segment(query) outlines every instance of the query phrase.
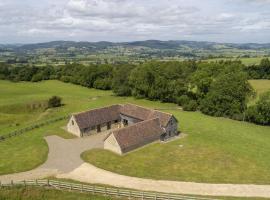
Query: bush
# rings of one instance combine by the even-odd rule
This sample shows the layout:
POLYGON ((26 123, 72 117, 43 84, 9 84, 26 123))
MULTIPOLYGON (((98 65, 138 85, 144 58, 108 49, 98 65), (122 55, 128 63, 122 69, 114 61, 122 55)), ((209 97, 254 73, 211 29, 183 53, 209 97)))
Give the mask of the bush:
POLYGON ((40 74, 36 74, 32 77, 31 82, 38 82, 43 80, 43 78, 42 74, 38 73, 40 74))
POLYGON ((48 102, 48 108, 60 107, 62 105, 61 101, 62 103, 62 99, 61 98, 57 96, 54 96, 50 98, 48 102))
POLYGON ((189 102, 183 105, 183 110, 186 111, 196 111, 198 107, 198 103, 194 100, 190 100, 189 102))
POLYGON ((96 80, 93 85, 94 88, 103 90, 107 90, 111 89, 111 80, 107 78, 108 79, 102 79, 100 78, 96 80))
POLYGON ((188 103, 190 100, 190 99, 187 95, 183 95, 177 98, 177 103, 180 107, 181 106, 188 104, 188 103))
POLYGON ((246 112, 246 119, 244 120, 258 124, 265 125, 270 125, 270 92, 269 92, 262 95, 257 103, 253 106, 248 107, 247 111, 246 112))

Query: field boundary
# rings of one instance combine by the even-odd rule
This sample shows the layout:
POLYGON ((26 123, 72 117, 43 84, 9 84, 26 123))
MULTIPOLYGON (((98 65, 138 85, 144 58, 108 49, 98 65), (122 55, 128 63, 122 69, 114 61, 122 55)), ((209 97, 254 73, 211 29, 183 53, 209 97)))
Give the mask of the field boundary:
POLYGON ((38 128, 54 123, 62 120, 67 119, 71 116, 68 115, 67 116, 63 116, 56 118, 41 122, 33 124, 33 125, 17 130, 11 132, 0 136, 0 142, 4 141, 8 139, 25 133, 38 128))
POLYGON ((41 187, 62 190, 73 191, 85 193, 98 194, 106 196, 112 196, 120 198, 121 197, 131 199, 139 199, 146 200, 150 199, 157 200, 194 200, 218 200, 218 199, 198 197, 189 196, 177 194, 162 193, 156 192, 149 192, 136 190, 132 190, 119 188, 108 187, 104 186, 92 185, 79 184, 75 183, 53 180, 45 179, 40 180, 34 180, 12 181, 11 179, 10 183, 0 184, 0 190, 5 187, 9 187, 24 186, 24 187, 31 186, 41 187))

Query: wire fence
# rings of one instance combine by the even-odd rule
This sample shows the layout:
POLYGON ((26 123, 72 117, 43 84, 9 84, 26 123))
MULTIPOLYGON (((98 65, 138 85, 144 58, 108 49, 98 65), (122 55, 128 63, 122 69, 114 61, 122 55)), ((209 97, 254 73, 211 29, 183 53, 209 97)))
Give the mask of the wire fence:
POLYGON ((40 128, 47 125, 69 118, 69 116, 62 116, 57 118, 56 118, 41 122, 37 123, 27 127, 17 130, 14 131, 0 136, 0 142, 8 139, 25 133, 31 131, 35 129, 40 128))
POLYGON ((218 199, 189 196, 177 194, 162 193, 154 192, 150 192, 134 190, 118 188, 109 187, 93 185, 89 185, 73 183, 54 180, 44 179, 42 180, 34 180, 14 181, 10 181, 10 183, 0 184, 0 189, 6 187, 25 186, 37 186, 41 187, 57 189, 62 190, 82 192, 83 193, 96 194, 115 197, 128 199, 157 200, 216 200, 218 199))

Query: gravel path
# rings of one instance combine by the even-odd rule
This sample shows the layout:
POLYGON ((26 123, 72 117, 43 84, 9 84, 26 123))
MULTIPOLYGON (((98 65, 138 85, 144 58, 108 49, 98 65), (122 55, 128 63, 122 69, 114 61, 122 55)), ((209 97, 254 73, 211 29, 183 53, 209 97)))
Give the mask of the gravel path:
POLYGON ((116 186, 117 187, 121 187, 134 189, 148 191, 153 191, 160 192, 185 194, 200 195, 220 196, 255 197, 261 197, 270 198, 270 185, 251 185, 229 184, 210 184, 200 183, 168 181, 161 181, 124 176, 100 169, 94 166, 87 163, 85 163, 73 171, 69 173, 65 174, 57 175, 58 178, 66 178, 89 183, 96 183, 116 186))
POLYGON ((91 183, 96 183, 141 190, 163 192, 199 195, 222 196, 254 197, 263 197, 270 198, 270 185, 251 185, 229 184, 210 184, 185 182, 165 181, 161 181, 124 176, 100 169, 92 165, 83 162, 80 157, 81 153, 87 150, 95 148, 103 148, 103 140, 107 133, 103 133, 84 138, 68 139, 63 139, 57 136, 50 136, 45 138, 49 146, 49 151, 48 160, 42 165, 34 170, 13 174, 0 176, 0 181, 4 183, 12 180, 16 181, 30 179, 39 179, 51 176, 55 176, 59 178, 66 178, 91 183))

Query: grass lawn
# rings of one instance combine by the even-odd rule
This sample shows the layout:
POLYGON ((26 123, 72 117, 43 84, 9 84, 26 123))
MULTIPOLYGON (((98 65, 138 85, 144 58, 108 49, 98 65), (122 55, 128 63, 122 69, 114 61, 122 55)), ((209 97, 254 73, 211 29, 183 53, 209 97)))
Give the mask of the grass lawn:
POLYGON ((85 194, 77 192, 60 191, 60 190, 47 189, 35 187, 18 187, 14 188, 8 188, 0 189, 0 199, 3 200, 55 200, 105 200, 110 200, 114 198, 95 195, 89 194, 85 194))
MULTIPOLYGON (((173 104, 153 102, 146 100, 138 100, 130 97, 126 98, 113 96, 112 92, 89 89, 74 85, 62 83, 57 81, 47 81, 39 83, 13 83, 6 81, 0 81, 0 106, 21 105, 29 102, 47 99, 53 95, 62 96, 65 106, 54 110, 46 111, 37 111, 34 117, 28 112, 21 112, 28 117, 19 121, 19 125, 12 127, 13 121, 17 119, 16 113, 9 112, 10 118, 6 122, 0 114, 0 130, 12 130, 40 120, 80 111, 87 109, 118 103, 124 103, 129 102, 153 108, 162 108, 174 114, 179 121, 180 130, 187 135, 185 138, 164 144, 156 143, 124 156, 119 156, 107 151, 101 150, 94 150, 83 154, 83 158, 87 161, 94 164, 99 167, 119 173, 133 176, 159 179, 204 182, 270 184, 270 127, 266 127, 220 118, 209 117, 197 112, 184 112, 174 109, 167 109, 177 107, 173 104)), ((62 137, 67 137, 71 136, 59 128, 65 125, 66 121, 61 121, 14 138, 0 143, 0 174, 29 170, 40 164, 46 160, 48 148, 42 136, 56 134, 62 137)))
POLYGON ((264 127, 222 118, 215 118, 203 115, 200 113, 174 111, 176 112, 171 112, 176 116, 180 123, 180 130, 188 135, 184 138, 168 143, 156 143, 126 155, 120 156, 108 151, 102 150, 94 150, 83 153, 82 157, 84 160, 104 169, 125 175, 158 179, 201 182, 220 183, 247 183, 270 184, 270 161, 269 157, 270 149, 270 127, 264 127))
MULTIPOLYGON (((42 200, 63 200, 61 199, 70 200, 107 200, 118 199, 122 199, 124 198, 119 198, 107 197, 99 195, 88 194, 76 192, 62 191, 58 190, 48 189, 36 187, 17 187, 13 188, 4 188, 0 189, 0 199, 3 200, 37 200, 35 199, 42 200)), ((264 198, 247 198, 225 197, 208 197, 211 198, 217 198, 221 200, 267 200, 264 198)))

